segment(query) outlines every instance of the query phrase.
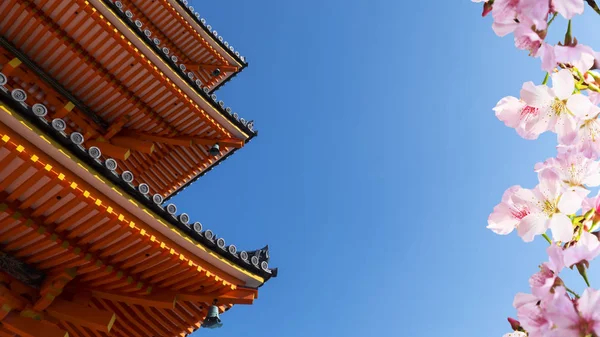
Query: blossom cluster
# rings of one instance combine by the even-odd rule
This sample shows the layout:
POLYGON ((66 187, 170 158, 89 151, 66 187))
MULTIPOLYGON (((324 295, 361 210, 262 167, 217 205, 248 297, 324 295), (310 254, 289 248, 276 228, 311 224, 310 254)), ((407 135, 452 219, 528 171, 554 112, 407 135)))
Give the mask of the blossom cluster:
POLYGON ((535 165, 539 183, 532 189, 514 185, 505 191, 501 201, 493 210, 488 219, 488 228, 497 234, 508 235, 514 231, 527 243, 542 235, 548 242, 548 261, 541 264, 540 271, 529 278, 530 294, 516 294, 513 303, 518 319, 508 318, 513 331, 503 337, 600 337, 600 291, 591 288, 586 271, 591 263, 600 253, 600 195, 591 196, 591 189, 600 185, 600 74, 595 71, 600 67, 600 55, 591 48, 578 42, 572 31, 572 19, 588 8, 600 14, 600 10, 594 0, 471 0, 483 4, 483 17, 491 13, 493 20, 492 28, 499 37, 513 34, 516 48, 528 51, 530 56, 541 59, 541 70, 547 72, 543 83, 526 82, 522 86, 518 97, 508 96, 501 99, 493 109, 498 119, 517 132, 523 139, 534 140, 547 131, 557 136, 557 155, 535 165), (566 286, 559 274, 566 268, 577 269, 587 286, 580 295, 566 286), (569 21, 564 40, 554 45, 545 41, 550 25, 558 17, 569 21))

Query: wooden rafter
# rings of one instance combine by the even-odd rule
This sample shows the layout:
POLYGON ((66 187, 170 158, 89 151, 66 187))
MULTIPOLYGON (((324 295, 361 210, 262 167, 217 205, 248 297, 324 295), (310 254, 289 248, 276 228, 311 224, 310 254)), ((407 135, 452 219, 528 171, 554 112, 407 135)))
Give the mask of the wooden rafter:
POLYGON ((114 312, 97 309, 60 299, 56 299, 46 310, 48 314, 56 319, 69 322, 95 330, 109 333, 116 320, 116 316, 114 312))
POLYGON ((193 71, 198 71, 202 69, 209 71, 213 71, 218 69, 224 72, 237 72, 238 68, 234 66, 224 65, 212 64, 192 63, 188 63, 190 64, 185 64, 186 68, 193 71))
POLYGON ((69 336, 68 332, 61 329, 54 324, 50 324, 21 316, 15 313, 10 313, 1 322, 4 328, 23 337, 39 337, 43 331, 43 337, 67 337, 69 336))
POLYGON ((145 140, 166 144, 170 145, 183 146, 188 147, 194 144, 211 146, 217 144, 227 147, 240 148, 244 146, 244 141, 238 139, 228 138, 219 139, 215 138, 211 138, 191 136, 177 136, 171 137, 156 135, 140 132, 129 130, 124 130, 123 134, 129 137, 145 140))

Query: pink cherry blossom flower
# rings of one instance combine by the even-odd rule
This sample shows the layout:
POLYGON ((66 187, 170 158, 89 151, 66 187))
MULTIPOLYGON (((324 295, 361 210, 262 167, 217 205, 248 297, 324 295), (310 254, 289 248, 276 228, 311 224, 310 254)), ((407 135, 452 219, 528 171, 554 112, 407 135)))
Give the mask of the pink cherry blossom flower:
POLYGON ((491 230, 497 234, 504 235, 510 234, 518 225, 524 217, 530 214, 532 208, 536 207, 532 202, 535 197, 531 190, 524 189, 519 186, 512 186, 504 192, 501 203, 494 207, 493 211, 488 218, 488 224, 487 228, 491 230))
POLYGON ((594 160, 600 156, 600 121, 597 119, 600 114, 600 108, 592 103, 588 97, 583 95, 574 95, 573 99, 578 100, 581 107, 582 113, 574 128, 570 128, 572 125, 565 129, 565 134, 559 139, 559 143, 566 146, 566 148, 573 146, 573 148, 567 151, 575 151, 580 153, 586 157, 594 160))
POLYGON ((530 0, 520 0, 518 6, 518 10, 519 14, 518 18, 521 26, 535 27, 535 30, 540 31, 544 31, 547 27, 547 23, 548 15, 550 11, 550 1, 530 0))
POLYGON ((495 0, 492 10, 492 16, 494 20, 492 27, 494 31, 497 35, 501 37, 506 35, 512 32, 517 28, 518 24, 516 19, 518 14, 518 10, 519 0, 495 0))
POLYGON ((559 62, 560 63, 570 64, 583 73, 589 70, 594 66, 597 53, 590 47, 579 43, 574 46, 565 46, 557 45, 555 46, 542 42, 540 47, 538 53, 533 56, 542 58, 542 69, 548 72, 552 72, 559 62))
POLYGON ((532 242, 535 236, 543 234, 550 228, 554 241, 559 241, 566 242, 571 241, 573 234, 573 226, 571 221, 566 214, 572 214, 581 208, 581 204, 584 197, 575 188, 565 189, 559 180, 555 179, 543 179, 537 187, 533 190, 535 207, 532 207, 529 214, 523 218, 517 226, 518 235, 526 242, 532 242))
POLYGON ((563 252, 561 247, 553 243, 547 250, 550 257, 550 261, 545 263, 540 266, 540 271, 532 276, 529 280, 530 287, 534 296, 541 300, 545 300, 552 296, 553 290, 555 288, 558 275, 564 267, 563 258, 563 252))
POLYGON ((511 96, 508 96, 501 99, 493 109, 498 119, 504 122, 506 126, 510 127, 515 129, 519 135, 525 139, 537 139, 540 134, 548 130, 548 126, 544 119, 542 121, 538 108, 527 106, 523 101, 511 96))
POLYGON ((582 14, 584 10, 584 5, 583 0, 552 0, 551 5, 552 3, 552 9, 560 14, 567 19, 571 19, 576 15, 582 14))
POLYGON ((543 40, 536 31, 531 28, 534 24, 531 20, 527 19, 523 19, 524 21, 519 24, 514 31, 514 36, 515 46, 519 49, 524 50, 528 50, 531 56, 537 55, 538 51, 542 45, 543 40))
POLYGON ((538 109, 541 116, 539 123, 542 123, 543 128, 547 127, 562 137, 575 128, 576 118, 583 115, 588 111, 588 107, 585 103, 585 99, 579 94, 573 96, 573 92, 575 83, 572 75, 568 70, 564 69, 552 75, 553 88, 551 89, 544 85, 535 86, 530 82, 525 83, 521 91, 521 98, 527 105, 538 109))
POLYGON ((542 310, 540 300, 536 296, 529 294, 519 293, 515 295, 513 305, 517 311, 517 317, 518 317, 522 327, 527 331, 530 337, 542 337, 551 329, 552 323, 542 310))
POLYGON ((595 58, 595 51, 590 47, 579 43, 574 46, 559 46, 561 45, 554 46, 553 50, 555 55, 555 59, 557 63, 567 63, 571 64, 575 67, 581 72, 584 73, 592 68, 594 64, 595 58))
POLYGON ((600 336, 600 291, 595 290, 588 287, 583 293, 581 297, 577 301, 577 308, 580 314, 581 318, 580 326, 586 328, 584 332, 586 334, 593 332, 596 336, 600 336))
MULTIPOLYGON (((581 187, 586 186, 593 187, 600 186, 600 162, 588 158, 579 152, 569 151, 570 152, 561 153, 555 158, 551 158, 542 163, 535 164, 535 170, 541 179, 559 179, 565 186, 574 187, 581 187)), ((577 190, 585 197, 590 192, 582 188, 577 190)))
POLYGON ((590 233, 584 230, 580 239, 575 245, 571 246, 564 251, 564 264, 569 267, 570 267, 580 262, 585 261, 589 262, 591 261, 600 254, 600 243, 598 239, 595 235, 590 233))
POLYGON ((590 288, 586 289, 580 298, 575 301, 567 296, 566 291, 563 287, 558 287, 553 298, 545 308, 546 316, 554 323, 554 327, 551 332, 550 336, 563 337, 581 337, 600 333, 600 292, 590 288))
POLYGON ((564 287, 557 287, 552 297, 544 307, 544 311, 548 319, 552 321, 554 325, 550 335, 552 336, 573 337, 580 337, 579 332, 579 325, 580 319, 573 300, 568 296, 564 287))

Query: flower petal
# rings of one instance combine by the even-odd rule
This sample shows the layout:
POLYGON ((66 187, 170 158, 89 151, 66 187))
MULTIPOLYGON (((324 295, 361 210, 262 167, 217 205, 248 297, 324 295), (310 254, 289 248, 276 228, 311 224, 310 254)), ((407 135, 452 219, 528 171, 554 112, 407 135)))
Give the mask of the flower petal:
POLYGON ((552 232, 553 240, 556 241, 567 242, 572 240, 573 234, 573 226, 571 221, 565 214, 561 213, 557 213, 552 216, 549 222, 549 226, 552 232))
POLYGON ((591 320, 596 321, 600 320, 600 291, 589 288, 586 288, 578 301, 578 309, 580 313, 583 318, 589 321, 591 320))
POLYGON ((578 193, 579 189, 570 189, 562 194, 557 206, 562 213, 569 214, 573 214, 577 212, 581 207, 584 197, 581 193, 578 193))
POLYGON ((563 69, 558 72, 553 74, 552 75, 552 82, 553 86, 552 88, 555 94, 558 98, 562 100, 566 99, 572 95, 574 88, 575 84, 574 79, 572 75, 569 70, 563 69))
POLYGON ((540 47, 536 56, 540 56, 542 61, 542 69, 547 72, 552 73, 557 64, 555 56, 554 48, 555 47, 542 41, 542 46, 540 47))
POLYGON ((521 110, 525 107, 525 103, 521 101, 515 97, 508 96, 501 99, 496 105, 493 109, 496 115, 499 120, 504 122, 506 126, 514 128, 518 127, 521 121, 521 110))
POLYGON ((528 105, 537 108, 547 108, 554 98, 550 93, 550 89, 545 85, 535 86, 533 82, 529 81, 524 83, 520 92, 520 96, 523 101, 528 105))
POLYGON ((583 119, 589 119, 594 116, 590 114, 597 114, 596 106, 593 104, 591 102, 587 96, 580 94, 575 94, 568 98, 567 104, 567 108, 576 116, 583 119))
POLYGON ((560 14, 567 19, 571 19, 576 15, 582 14, 584 10, 584 4, 582 0, 553 0, 552 3, 554 10, 560 14))
POLYGON ((519 235, 525 242, 529 242, 533 241, 534 237, 541 234, 545 233, 548 228, 548 218, 541 213, 532 213, 523 218, 517 229, 519 235))

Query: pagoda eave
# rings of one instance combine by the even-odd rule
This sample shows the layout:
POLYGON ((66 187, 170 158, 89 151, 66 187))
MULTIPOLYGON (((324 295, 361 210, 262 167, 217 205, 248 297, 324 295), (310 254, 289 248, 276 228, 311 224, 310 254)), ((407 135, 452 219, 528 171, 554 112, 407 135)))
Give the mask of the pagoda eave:
MULTIPOLYGON (((157 215, 138 201, 131 197, 120 187, 110 182, 107 178, 95 173, 95 170, 83 161, 79 159, 61 145, 54 141, 21 116, 1 99, 0 104, 0 126, 5 125, 4 130, 11 130, 23 138, 23 142, 28 142, 39 149, 39 155, 45 154, 60 164, 67 170, 84 181, 114 203, 139 220, 139 223, 149 226, 148 230, 155 231, 155 235, 160 235, 171 242, 173 246, 178 246, 183 248, 205 266, 217 266, 218 270, 213 271, 223 279, 227 280, 229 274, 233 277, 229 281, 233 284, 238 284, 253 288, 259 287, 265 282, 265 278, 249 272, 215 253, 210 249, 191 239, 182 229, 157 215)), ((177 221, 173 217, 173 222, 177 221)))

